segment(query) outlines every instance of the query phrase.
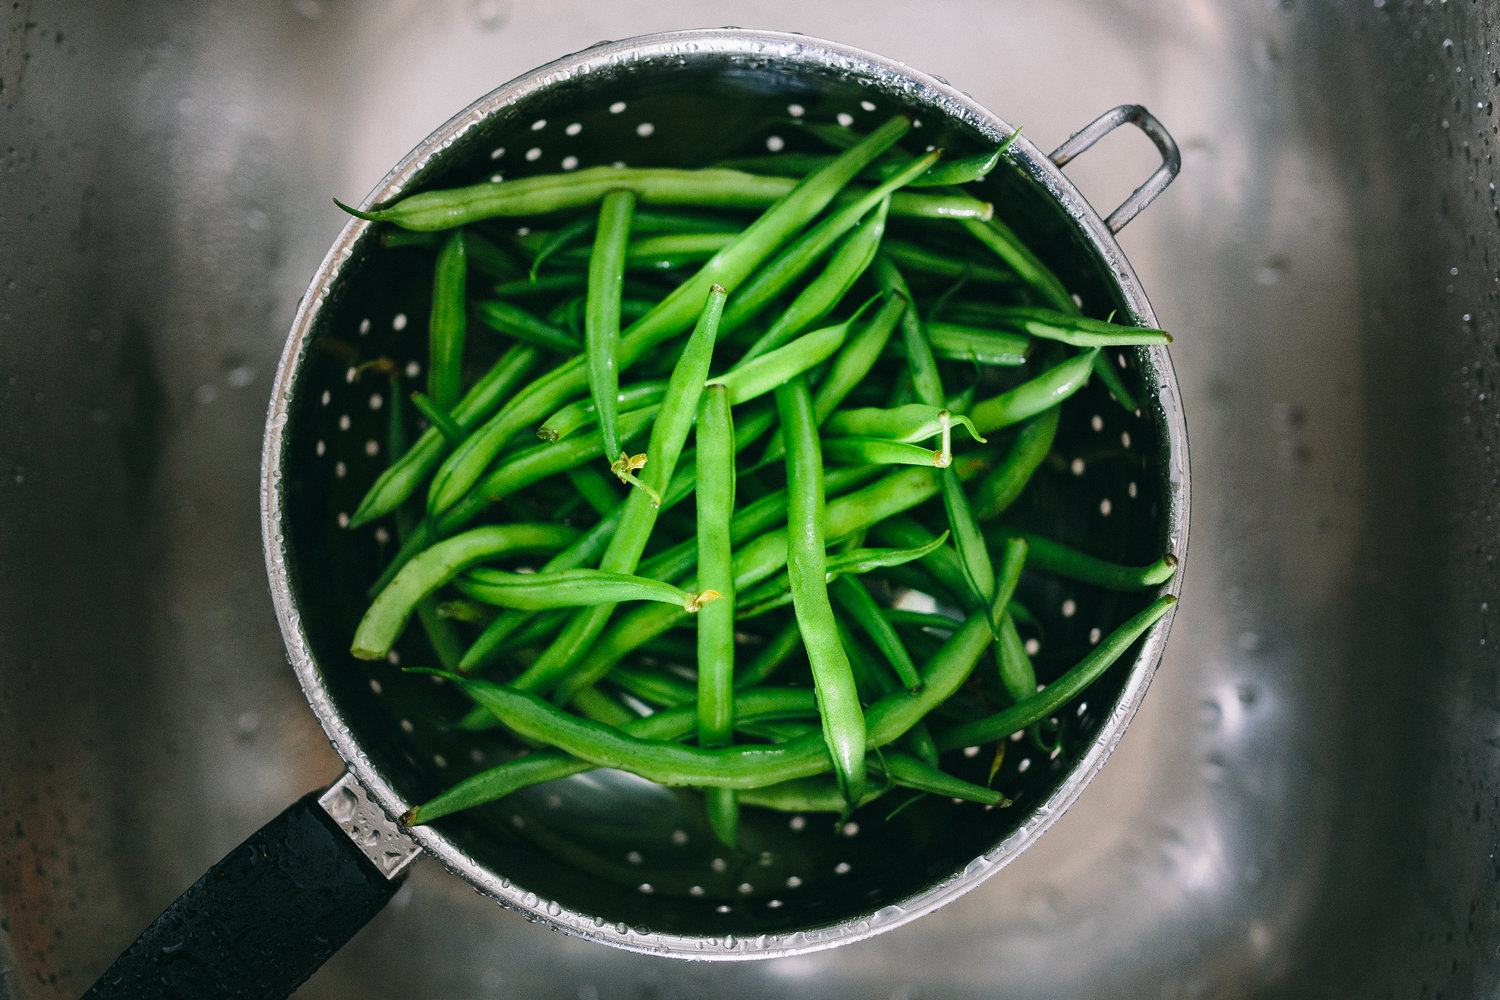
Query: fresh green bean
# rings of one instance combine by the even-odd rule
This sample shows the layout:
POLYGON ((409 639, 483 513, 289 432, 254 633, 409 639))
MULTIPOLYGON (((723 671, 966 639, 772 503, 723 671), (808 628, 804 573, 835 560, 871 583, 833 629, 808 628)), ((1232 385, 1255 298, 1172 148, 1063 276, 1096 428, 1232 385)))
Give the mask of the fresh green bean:
MULTIPOLYGON (((940 535, 922 540, 910 547, 897 549, 856 547, 828 555, 825 568, 825 577, 830 583, 836 578, 847 575, 860 575, 901 566, 924 558, 941 549, 949 534, 945 532, 940 535)), ((783 575, 766 581, 754 589, 741 595, 740 617, 745 618, 759 615, 790 602, 791 590, 788 575, 783 575)))
MULTIPOLYGON (((697 671, 698 737, 701 747, 728 745, 734 721, 735 595, 732 566, 730 519, 735 506, 734 436, 728 389, 719 384, 710 384, 703 390, 697 423, 697 532, 699 585, 722 596, 711 606, 705 607, 697 622, 697 671)), ((706 801, 711 827, 722 842, 732 847, 738 840, 739 806, 733 790, 717 789, 708 791, 706 801)))
POLYGON ((1072 296, 1050 268, 1004 223, 998 219, 991 218, 986 220, 966 219, 960 223, 967 232, 1012 268, 1045 303, 1060 311, 1076 313, 1080 310, 1072 296))
POLYGON ((720 596, 714 591, 690 592, 666 583, 639 576, 594 569, 575 569, 544 573, 514 573, 481 567, 453 580, 461 592, 473 599, 499 607, 526 610, 544 610, 631 601, 653 601, 675 605, 695 614, 720 596))
MULTIPOLYGON (((563 753, 542 751, 517 758, 477 774, 408 812, 403 818, 403 824, 412 825, 431 822, 445 815, 498 800, 520 789, 593 769, 593 765, 563 753)), ((739 695, 736 706, 737 714, 744 720, 806 717, 817 710, 810 693, 785 689, 763 689, 739 695)), ((621 731, 639 739, 677 740, 691 733, 696 723, 696 709, 689 707, 656 712, 651 715, 622 722, 621 731)))
POLYGON ((968 417, 939 406, 919 403, 890 408, 871 407, 837 410, 822 424, 824 432, 834 435, 877 437, 908 443, 939 437, 948 433, 953 426, 963 427, 974 440, 983 444, 984 440, 968 417))
POLYGON ((1018 497, 1050 450, 1055 437, 1059 421, 1060 407, 1052 406, 1027 420, 1018 431, 1003 460, 982 479, 973 492, 975 517, 980 521, 991 520, 1003 513, 1018 497))
POLYGON ((584 465, 566 471, 569 481, 588 505, 601 515, 608 515, 617 505, 621 498, 609 476, 594 465, 584 465))
POLYGON ((429 315, 428 394, 437 407, 446 410, 454 406, 462 396, 463 359, 466 336, 467 311, 466 292, 467 264, 463 231, 459 230, 450 235, 439 250, 434 270, 432 298, 429 315))
MULTIPOLYGON (((699 272, 668 295, 653 312, 634 323, 622 336, 617 357, 620 370, 691 325, 711 287, 735 288, 762 263, 784 246, 808 221, 819 213, 863 166, 899 139, 910 127, 909 119, 899 116, 872 132, 866 139, 817 172, 803 179, 746 229, 736 241, 719 252, 699 272)), ((514 433, 568 401, 586 385, 583 359, 575 359, 558 367, 524 390, 449 455, 435 475, 429 491, 428 511, 438 513, 461 500, 514 433)))
POLYGON ((946 468, 951 462, 951 453, 881 438, 844 436, 823 438, 821 444, 824 455, 831 462, 840 463, 894 465, 912 465, 933 468, 946 468))
POLYGON ((843 205, 815 225, 751 276, 737 293, 735 302, 729 309, 725 325, 726 331, 733 331, 758 312, 819 260, 854 226, 870 212, 876 210, 888 196, 893 200, 904 182, 904 175, 898 175, 843 205))
MULTIPOLYGON (((594 402, 590 397, 573 402, 561 408, 538 427, 537 436, 546 441, 557 441, 592 423, 597 423, 597 412, 594 402)), ((659 403, 666 389, 666 383, 663 379, 633 384, 618 390, 616 397, 617 410, 627 411, 646 407, 659 403)))
MULTIPOLYGON (((383 208, 360 210, 334 199, 339 208, 358 218, 423 231, 443 230, 493 218, 541 215, 589 206, 612 190, 631 190, 640 203, 661 206, 687 205, 720 208, 765 208, 783 201, 798 182, 794 179, 713 168, 688 169, 599 167, 413 194, 383 208)), ((989 219, 993 211, 988 204, 966 195, 911 194, 896 200, 893 206, 899 214, 928 218, 989 219)))
POLYGON ((726 387, 732 405, 739 405, 773 390, 790 379, 803 373, 828 359, 844 341, 853 320, 803 334, 787 344, 734 367, 711 380, 726 387))
POLYGON ((1056 405, 1084 386, 1092 372, 1098 349, 1091 349, 1066 360, 1031 379, 994 397, 975 403, 968 414, 981 434, 1022 421, 1056 405))
POLYGON ((895 631, 863 584, 855 576, 841 576, 830 582, 829 590, 834 601, 840 605, 870 638, 876 648, 888 661, 907 690, 918 690, 921 682, 916 666, 895 631))
MULTIPOLYGON (((523 738, 538 740, 600 766, 617 767, 665 785, 696 785, 705 787, 754 788, 826 772, 835 766, 821 731, 774 746, 715 748, 684 747, 636 738, 619 730, 578 719, 534 695, 508 687, 451 675, 449 679, 523 738)), ((923 667, 921 690, 884 696, 866 709, 866 749, 880 748, 899 738, 962 686, 993 638, 983 615, 966 619, 923 667)))
POLYGON ((913 385, 919 402, 941 407, 947 402, 922 319, 911 302, 911 294, 900 271, 887 257, 881 256, 875 262, 875 273, 882 290, 888 295, 898 295, 908 300, 908 307, 901 315, 900 326, 904 348, 913 385))
MULTIPOLYGON (((350 518, 350 528, 356 528, 395 510, 443 460, 449 449, 444 435, 437 428, 431 428, 422 434, 410 449, 380 474, 350 518)), ((456 424, 467 432, 490 415, 530 371, 540 357, 535 347, 517 345, 504 354, 452 409, 450 414, 456 424)))
MULTIPOLYGON (((861 325, 856 333, 847 337, 814 394, 814 416, 820 426, 858 384, 866 377, 885 347, 908 303, 902 295, 886 296, 879 312, 866 324, 861 325)), ((779 428, 775 433, 760 461, 763 465, 779 459, 785 454, 779 428)))
POLYGON ((617 359, 620 330, 620 308, 624 275, 624 261, 636 196, 627 189, 606 193, 601 201, 593 250, 588 263, 588 289, 585 319, 585 349, 588 360, 588 383, 601 433, 605 460, 611 464, 621 455, 617 431, 619 379, 617 359))
POLYGON ((1024 335, 999 331, 988 331, 960 324, 930 321, 925 325, 934 355, 945 360, 970 361, 983 365, 1012 367, 1026 364, 1030 342, 1024 335))
POLYGON ((356 657, 370 659, 384 658, 399 636, 409 616, 419 601, 472 565, 504 555, 523 553, 555 551, 576 537, 577 530, 563 525, 543 523, 484 526, 435 544, 410 561, 375 599, 357 627, 351 650, 356 657))
POLYGON ((1081 660, 1056 680, 1029 698, 985 718, 954 726, 934 735, 940 749, 946 751, 1003 739, 1049 717, 1081 693, 1125 652, 1130 645, 1164 616, 1177 599, 1171 595, 1164 595, 1111 632, 1081 660))
POLYGON ((1169 345, 1172 341, 1170 334, 1163 330, 1130 326, 1050 309, 1031 307, 1009 307, 997 311, 997 319, 1003 324, 1022 333, 1079 347, 1105 347, 1147 345, 1169 345))
MULTIPOLYGON (((712 287, 701 308, 699 321, 682 351, 668 384, 647 448, 646 484, 652 491, 632 491, 627 499, 619 528, 602 555, 599 569, 625 573, 634 572, 659 512, 661 492, 667 489, 687 436, 693 424, 707 375, 727 292, 719 286, 712 287)), ((601 603, 579 614, 542 656, 512 683, 524 690, 540 690, 555 684, 579 653, 586 649, 603 629, 613 608, 601 603)))
POLYGON ((755 358, 783 345, 796 335, 824 317, 840 302, 873 260, 884 232, 889 200, 885 199, 855 228, 831 254, 822 271, 802 289, 789 305, 779 311, 768 329, 745 353, 742 362, 755 358))
POLYGON ((565 355, 575 354, 580 348, 580 340, 568 330, 537 317, 511 302, 497 299, 478 301, 474 307, 475 314, 486 326, 513 339, 565 355))
POLYGON ((1033 568, 1079 582, 1115 591, 1136 591, 1148 589, 1166 582, 1174 575, 1179 560, 1170 552, 1148 565, 1127 565, 1102 559, 1036 533, 1015 531, 1001 527, 998 533, 1013 536, 1025 541, 1029 547, 1029 563, 1033 568))
POLYGON ((846 798, 856 802, 863 792, 865 780, 865 720, 847 656, 840 640, 827 590, 823 474, 810 393, 800 375, 776 389, 776 400, 786 437, 788 498, 787 563, 791 592, 818 699, 824 739, 846 798))
MULTIPOLYGON (((596 219, 584 215, 548 234, 537 243, 529 272, 529 279, 534 282, 538 279, 540 266, 546 260, 566 247, 587 235, 595 227, 596 219)), ((605 195, 606 201, 610 195, 605 195)))
MULTIPOLYGON (((553 443, 540 443, 503 457, 501 462, 476 484, 475 488, 464 500, 435 518, 438 535, 448 535, 464 527, 492 504, 534 483, 576 467, 596 457, 602 446, 599 431, 590 431, 553 443)), ((621 414, 617 427, 622 441, 629 442, 648 430, 659 417, 659 406, 648 406, 621 414)))
POLYGON ((455 443, 462 440, 465 435, 463 430, 444 409, 440 407, 427 395, 419 392, 413 392, 409 397, 413 405, 432 427, 436 428, 449 443, 455 443))
POLYGON ((950 469, 942 470, 941 494, 948 523, 951 528, 965 578, 971 591, 980 602, 988 605, 994 598, 994 573, 987 543, 975 520, 962 483, 957 474, 950 469))

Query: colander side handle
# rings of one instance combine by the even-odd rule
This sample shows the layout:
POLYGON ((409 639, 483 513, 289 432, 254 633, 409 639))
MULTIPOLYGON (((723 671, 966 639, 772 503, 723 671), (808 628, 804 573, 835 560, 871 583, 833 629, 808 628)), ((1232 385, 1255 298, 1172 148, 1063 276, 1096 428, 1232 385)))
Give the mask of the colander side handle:
POLYGON ((330 793, 311 793, 278 815, 227 855, 170 905, 94 984, 84 1000, 162 997, 286 998, 383 907, 399 886, 400 877, 387 878, 318 799, 330 793))
POLYGON ((1139 187, 1106 218, 1106 225, 1111 233, 1117 233, 1166 189, 1180 171, 1181 155, 1176 142, 1156 118, 1141 105, 1121 105, 1104 113, 1075 134, 1050 154, 1051 161, 1060 168, 1090 148, 1106 135, 1123 125, 1134 125, 1148 136, 1162 157, 1162 163, 1139 187))

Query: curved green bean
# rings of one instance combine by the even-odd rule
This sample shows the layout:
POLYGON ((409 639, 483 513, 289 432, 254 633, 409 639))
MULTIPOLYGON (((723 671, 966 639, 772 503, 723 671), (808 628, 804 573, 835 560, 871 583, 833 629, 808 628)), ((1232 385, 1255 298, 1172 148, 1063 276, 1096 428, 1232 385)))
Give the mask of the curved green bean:
POLYGON ((990 716, 954 726, 934 735, 939 748, 946 751, 1003 739, 1049 717, 1082 692, 1123 654, 1131 644, 1163 617, 1175 602, 1173 595, 1164 595, 1115 629, 1081 660, 1056 680, 1030 697, 990 716))
POLYGON ((467 324, 466 280, 468 267, 465 249, 464 233, 460 230, 453 233, 442 244, 435 263, 431 305, 429 313, 428 388, 427 394, 438 408, 446 410, 454 406, 462 396, 463 359, 467 324))
POLYGON ((413 558, 377 596, 357 627, 350 652, 360 659, 376 659, 386 657, 418 602, 466 569, 482 561, 506 555, 555 551, 577 537, 577 529, 552 523, 483 526, 437 543, 413 558))
POLYGON ((617 431, 619 380, 617 357, 620 332, 620 313, 626 251, 636 196, 630 190, 615 190, 606 194, 601 201, 593 248, 588 264, 587 306, 585 313, 585 345, 589 388, 601 434, 605 460, 612 463, 620 456, 620 446, 617 431))
POLYGON ((865 722, 848 657, 842 645, 827 590, 823 473, 811 398, 804 380, 800 376, 775 389, 777 404, 785 434, 787 453, 788 528, 787 568, 792 598, 818 699, 824 739, 846 798, 853 802, 861 797, 866 779, 865 754, 865 722))

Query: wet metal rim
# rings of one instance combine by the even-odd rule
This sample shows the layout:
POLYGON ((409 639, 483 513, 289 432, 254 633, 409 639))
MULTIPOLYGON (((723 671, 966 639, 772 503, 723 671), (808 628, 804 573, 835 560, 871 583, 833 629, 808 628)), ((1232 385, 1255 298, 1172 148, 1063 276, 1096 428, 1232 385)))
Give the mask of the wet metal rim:
MULTIPOLYGON (((1114 711, 1061 788, 1035 810, 1028 822, 961 872, 901 902, 858 919, 805 931, 727 942, 613 925, 528 894, 428 827, 409 831, 417 844, 479 890, 541 922, 587 938, 636 952, 706 959, 769 958, 809 952, 862 939, 911 921, 968 891, 1008 863, 1057 819, 1101 768, 1139 706, 1164 649, 1172 618, 1171 611, 1147 636, 1114 711)), ((679 62, 709 56, 822 65, 868 80, 868 86, 937 115, 947 115, 998 141, 1014 134, 1014 128, 947 83, 871 52, 798 34, 725 28, 661 33, 597 45, 545 65, 493 91, 453 117, 395 166, 362 203, 366 206, 390 200, 402 193, 430 160, 479 122, 564 80, 639 63, 679 62)), ((262 530, 272 596, 289 655, 304 692, 335 749, 371 800, 394 817, 410 808, 374 766, 327 693, 291 594, 283 528, 282 470, 291 401, 318 312, 348 262, 355 260, 370 223, 352 219, 339 234, 299 305, 277 373, 268 419, 262 462, 262 530)), ((1109 270, 1135 323, 1156 326, 1156 319, 1135 274, 1106 223, 1051 160, 1023 135, 1014 143, 1015 162, 1058 202, 1109 270)), ((1175 378, 1165 348, 1148 350, 1168 434, 1169 548, 1181 561, 1186 555, 1188 516, 1187 440, 1175 378)), ((1179 593, 1183 574, 1179 570, 1167 590, 1179 593)))

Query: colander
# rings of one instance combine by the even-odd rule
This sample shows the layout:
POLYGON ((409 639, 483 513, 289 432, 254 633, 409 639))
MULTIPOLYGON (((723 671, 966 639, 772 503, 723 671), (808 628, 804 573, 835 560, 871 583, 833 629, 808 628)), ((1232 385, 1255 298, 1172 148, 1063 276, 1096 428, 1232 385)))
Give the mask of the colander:
MULTIPOLYGON (((392 818, 514 751, 503 737, 453 733, 451 690, 402 669, 426 655, 415 639, 375 665, 351 658, 348 643, 392 538, 385 529, 348 531, 348 517, 383 464, 392 393, 419 387, 421 339, 402 330, 428 310, 430 250, 382 248, 372 225, 355 219, 339 235, 300 304, 279 370, 266 429, 262 489, 265 550, 274 602, 294 670, 348 772, 331 788, 301 800, 236 850, 180 898, 104 976, 91 995, 286 995, 382 906, 411 862, 425 852, 486 895, 558 929, 636 952, 704 959, 770 958, 830 947, 899 926, 972 888, 1016 856, 1061 814, 1104 763, 1140 703, 1166 642, 1170 613, 1056 721, 1068 753, 1047 753, 1017 742, 996 779, 1015 805, 994 809, 928 798, 887 819, 888 806, 842 818, 746 811, 737 851, 714 839, 694 798, 612 771, 593 771, 409 830, 392 818), (362 366, 373 358, 396 358, 395 382, 362 366)), ((903 110, 916 119, 907 145, 970 156, 1014 135, 1011 126, 941 80, 856 48, 794 34, 726 29, 664 33, 598 45, 548 64, 494 91, 452 118, 398 164, 363 203, 371 207, 412 191, 608 164, 698 166, 731 155, 799 148, 802 122, 870 127, 903 110)), ((1123 348, 1110 357, 1141 406, 1129 413, 1094 383, 1070 404, 1057 438, 1046 501, 1027 514, 1033 525, 1115 561, 1140 564, 1186 552, 1188 516, 1187 444, 1177 387, 1165 349, 1123 348)), ((1022 136, 1012 147, 1014 167, 998 169, 984 183, 997 211, 1074 291, 1086 312, 1156 327, 1156 318, 1114 235, 1172 180, 1180 162, 1174 141, 1145 109, 1127 105, 1105 113, 1048 157, 1022 136), (1124 123, 1138 126, 1158 148, 1163 163, 1117 210, 1101 218, 1058 168, 1124 123)), ((1026 596, 1046 638, 1036 660, 1045 681, 1140 606, 1139 595, 1114 595, 1038 582, 1026 596)))

